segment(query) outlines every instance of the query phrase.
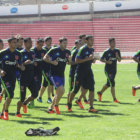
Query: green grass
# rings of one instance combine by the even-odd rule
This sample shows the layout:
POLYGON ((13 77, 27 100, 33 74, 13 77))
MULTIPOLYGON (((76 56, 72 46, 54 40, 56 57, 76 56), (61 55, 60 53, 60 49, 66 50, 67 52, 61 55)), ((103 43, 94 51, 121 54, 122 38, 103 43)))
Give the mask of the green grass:
MULTIPOLYGON (((48 114, 45 112, 49 106, 46 102, 47 96, 45 92, 43 99, 43 104, 35 102, 36 108, 29 110, 27 114, 23 114, 23 118, 16 118, 14 115, 16 111, 16 104, 18 100, 17 97, 19 97, 19 87, 17 86, 15 90, 15 99, 13 100, 9 110, 10 115, 9 116, 10 120, 8 121, 0 120, 0 140, 24 140, 28 139, 35 140, 39 139, 40 140, 46 139, 53 140, 51 139, 60 140, 140 140, 140 105, 137 101, 139 96, 139 91, 137 91, 136 97, 132 97, 131 89, 132 85, 138 85, 140 81, 138 79, 136 72, 136 64, 118 64, 118 72, 116 78, 116 94, 119 101, 121 101, 121 104, 116 104, 112 102, 112 97, 109 89, 104 93, 103 98, 104 102, 100 103, 101 102, 95 102, 95 108, 100 111, 98 114, 88 113, 88 105, 85 105, 85 110, 81 110, 78 106, 73 103, 73 113, 66 113, 66 104, 67 100, 66 100, 68 89, 68 81, 69 67, 67 67, 66 72, 66 81, 65 94, 61 100, 60 107, 61 115, 52 114, 48 114), (27 129, 32 128, 44 127, 46 129, 50 129, 57 126, 59 126, 61 130, 59 131, 58 135, 50 137, 27 137, 24 133, 27 129)), ((95 93, 100 90, 104 83, 106 83, 106 78, 104 72, 104 64, 99 64, 98 66, 96 63, 93 67, 96 85, 95 83, 95 93)), ((2 108, 2 104, 0 104, 0 109, 2 108)), ((79 96, 79 93, 76 95, 79 96)))

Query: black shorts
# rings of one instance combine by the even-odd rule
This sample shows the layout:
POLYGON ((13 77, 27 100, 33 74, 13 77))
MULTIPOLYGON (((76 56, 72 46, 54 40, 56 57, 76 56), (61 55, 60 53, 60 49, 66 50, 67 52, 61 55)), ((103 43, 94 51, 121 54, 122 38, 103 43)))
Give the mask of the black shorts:
POLYGON ((2 91, 2 85, 0 80, 0 94, 2 91))
POLYGON ((95 92, 94 91, 94 87, 95 83, 93 74, 92 70, 87 71, 89 72, 83 73, 76 73, 75 76, 74 84, 73 91, 75 94, 79 91, 81 85, 84 89, 89 89, 87 90, 95 92))
POLYGON ((38 94, 38 88, 36 80, 33 78, 31 80, 27 80, 25 81, 24 79, 20 79, 20 98, 21 102, 24 102, 26 97, 26 88, 28 88, 30 90, 31 94, 32 97, 37 98, 38 94))
POLYGON ((50 76, 48 72, 44 72, 44 70, 42 73, 44 78, 43 85, 43 87, 46 87, 50 85, 54 85, 53 84, 51 80, 50 76))
POLYGON ((110 87, 115 87, 115 79, 116 73, 110 72, 105 71, 105 72, 107 79, 107 83, 106 84, 108 87, 112 86, 110 87))
POLYGON ((7 98, 12 99, 14 96, 14 92, 16 80, 16 77, 12 79, 8 78, 8 76, 4 76, 1 80, 1 84, 2 84, 5 90, 5 97, 9 97, 7 98))

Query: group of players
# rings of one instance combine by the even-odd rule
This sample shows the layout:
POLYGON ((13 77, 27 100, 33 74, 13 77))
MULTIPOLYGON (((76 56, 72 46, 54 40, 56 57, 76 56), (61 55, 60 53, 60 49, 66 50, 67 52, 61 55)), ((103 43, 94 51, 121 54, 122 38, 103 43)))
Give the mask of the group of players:
MULTIPOLYGON (((52 37, 46 37, 45 39, 39 38, 36 43, 36 46, 32 48, 32 40, 30 37, 26 38, 23 38, 19 35, 8 39, 8 43, 9 47, 3 50, 3 42, 4 41, 0 40, 0 50, 1 48, 0 57, 0 78, 2 89, 1 87, 0 103, 4 94, 5 95, 5 99, 2 110, 0 115, 0 119, 9 120, 8 110, 11 102, 14 96, 14 91, 17 78, 20 88, 20 97, 17 103, 17 108, 16 117, 22 117, 20 111, 23 106, 23 112, 27 114, 27 106, 31 109, 34 105, 34 101, 37 97, 37 102, 42 102, 42 96, 45 91, 46 87, 48 87, 48 98, 47 102, 51 104, 47 112, 50 114, 55 113, 60 115, 59 107, 59 103, 65 91, 65 77, 64 75, 66 64, 71 65, 69 75, 69 91, 67 101, 67 111, 72 111, 72 102, 75 96, 80 89, 81 94, 75 102, 82 110, 84 107, 81 101, 83 97, 83 99, 85 104, 89 104, 89 112, 97 113, 98 111, 93 107, 94 97, 94 88, 95 83, 92 68, 92 63, 96 63, 95 62, 97 58, 94 55, 93 42, 94 44, 94 37, 89 35, 80 35, 78 40, 75 41, 75 45, 71 51, 67 49, 67 45, 68 41, 67 38, 60 38, 58 46, 52 47, 52 37), (26 98, 26 88, 30 89, 31 95, 26 98), (86 94, 89 90, 89 97, 87 101, 86 94), (43 85, 41 86, 42 81, 42 77, 44 77, 43 85), (53 86, 55 89, 55 96, 53 90, 53 86), (51 95, 53 96, 53 100, 51 100, 51 95), (22 47, 24 42, 24 49, 22 47)), ((117 61, 121 62, 121 57, 120 50, 116 48, 115 39, 110 37, 109 42, 109 48, 105 51, 100 59, 101 62, 105 63, 105 73, 107 77, 107 82, 100 91, 97 92, 100 101, 102 101, 102 96, 104 91, 110 87, 114 103, 120 103, 116 98, 115 91, 115 78, 117 70, 117 61)), ((140 51, 134 56, 134 60, 138 63, 138 72, 140 77, 140 59, 139 61, 140 51)), ((136 90, 140 89, 139 85, 131 88, 134 95, 136 90)))

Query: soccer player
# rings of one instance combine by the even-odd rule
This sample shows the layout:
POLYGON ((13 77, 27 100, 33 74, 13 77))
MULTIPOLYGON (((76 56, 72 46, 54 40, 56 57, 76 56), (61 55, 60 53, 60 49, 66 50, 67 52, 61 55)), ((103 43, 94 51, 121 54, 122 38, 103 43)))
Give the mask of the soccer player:
MULTIPOLYGON (((19 51, 20 51, 24 48, 22 47, 23 45, 23 39, 21 35, 19 34, 18 33, 15 37, 17 40, 17 48, 15 48, 19 51)), ((17 70, 16 72, 16 76, 19 86, 20 84, 20 70, 17 70)))
MULTIPOLYGON (((133 60, 138 63, 137 68, 137 73, 139 80, 140 78, 140 50, 134 55, 133 60)), ((132 89, 132 93, 134 97, 136 93, 136 90, 139 90, 140 88, 139 84, 138 86, 133 86, 132 89)), ((140 102, 140 99, 137 101, 140 102)))
POLYGON ((35 56, 34 51, 30 50, 32 46, 32 42, 31 37, 30 39, 29 37, 24 39, 24 43, 25 49, 24 48, 21 52, 22 58, 22 62, 25 68, 25 70, 21 72, 20 85, 20 99, 17 104, 17 108, 16 117, 22 117, 21 113, 20 115, 20 110, 23 105, 23 112, 26 113, 27 113, 27 106, 26 106, 29 102, 34 100, 38 95, 38 87, 35 79, 34 78, 34 66, 37 66, 37 64, 38 63, 34 62, 35 56), (26 93, 26 88, 28 88, 30 90, 31 94, 25 101, 26 93))
MULTIPOLYGON (((36 47, 35 47, 31 49, 34 53, 35 54, 34 63, 35 61, 37 65, 34 67, 34 78, 37 84, 37 87, 38 93, 41 87, 42 79, 42 72, 44 67, 44 63, 43 58, 46 53, 46 51, 42 48, 44 44, 44 39, 40 38, 38 38, 36 47)), ((31 102, 27 105, 29 108, 33 108, 34 106, 34 101, 31 102)))
POLYGON ((19 34, 14 37, 17 39, 17 50, 22 51, 20 50, 24 50, 23 49, 24 38, 20 35, 19 34))
POLYGON ((79 49, 81 46, 81 40, 76 40, 75 43, 76 48, 72 50, 74 51, 71 51, 71 58, 72 60, 69 74, 69 88, 68 99, 69 101, 69 96, 71 91, 72 91, 74 83, 74 77, 77 65, 76 61, 75 63, 75 58, 77 54, 79 49))
MULTIPOLYGON (((46 62, 44 62, 44 64, 43 73, 42 71, 44 78, 43 84, 40 90, 40 94, 37 100, 42 103, 42 97, 45 91, 47 86, 48 86, 48 96, 47 103, 52 103, 51 94, 51 92, 54 97, 53 90, 53 84, 50 79, 50 64, 46 62)), ((46 52, 47 53, 52 47, 51 48, 52 42, 52 38, 50 37, 46 37, 45 40, 45 46, 43 48, 46 52)))
MULTIPOLYGON (((5 91, 6 90, 2 89, 1 80, 0 83, 0 103, 1 103, 3 96, 3 95, 5 91)), ((3 40, 0 39, 0 51, 3 50, 4 46, 3 40)), ((1 61, 0 64, 1 66, 1 61)))
MULTIPOLYGON (((81 45, 82 47, 85 43, 86 34, 85 36, 85 34, 81 34, 83 35, 79 35, 79 39, 81 40, 81 45)), ((71 52, 78 47, 75 46, 73 48, 72 46, 71 52)))
POLYGON ((67 63, 68 62, 69 62, 70 51, 66 49, 67 45, 67 39, 65 38, 63 38, 59 40, 60 44, 60 47, 55 48, 51 49, 46 55, 45 54, 44 61, 51 64, 51 71, 50 69, 51 75, 51 79, 55 87, 56 91, 56 93, 54 97, 51 105, 48 111, 48 113, 54 113, 53 109, 54 107, 54 109, 56 113, 56 114, 60 114, 59 107, 58 107, 60 100, 64 93, 64 75, 65 67, 67 63))
POLYGON ((91 67, 92 64, 94 60, 94 49, 92 48, 93 46, 93 40, 94 42, 93 36, 86 36, 86 42, 87 44, 80 48, 77 55, 76 56, 76 61, 78 64, 77 68, 76 69, 76 74, 75 78, 74 87, 70 95, 69 101, 67 105, 68 112, 69 111, 71 111, 72 106, 72 102, 77 92, 79 91, 81 85, 82 89, 82 95, 85 95, 89 89, 89 103, 90 105, 89 112, 99 112, 93 108, 94 91, 94 78, 93 73, 91 67))
POLYGON ((103 54, 101 58, 101 62, 105 63, 105 74, 107 77, 107 82, 100 91, 97 92, 99 99, 99 101, 102 101, 102 96, 103 92, 105 92, 111 85, 111 91, 114 102, 114 103, 118 103, 120 102, 116 99, 115 90, 115 78, 117 70, 117 61, 121 62, 119 61, 121 61, 121 57, 120 50, 116 48, 115 49, 116 44, 115 42, 115 38, 110 38, 109 41, 110 48, 106 50, 103 54))
POLYGON ((24 70, 24 67, 21 62, 21 56, 20 51, 19 53, 16 49, 16 38, 12 37, 8 39, 8 41, 9 47, 4 50, 0 52, 0 59, 2 64, 1 65, 0 74, 1 78, 1 82, 5 90, 6 95, 6 99, 3 105, 3 107, 0 117, 2 119, 7 120, 9 119, 8 112, 9 107, 11 102, 14 95, 15 84, 16 80, 16 71, 17 67, 21 69, 22 70, 24 70))

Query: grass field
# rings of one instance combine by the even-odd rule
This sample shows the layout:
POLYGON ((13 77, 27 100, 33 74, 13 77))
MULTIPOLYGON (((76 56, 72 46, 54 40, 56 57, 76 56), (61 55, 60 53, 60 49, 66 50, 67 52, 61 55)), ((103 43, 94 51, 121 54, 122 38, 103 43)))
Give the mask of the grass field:
MULTIPOLYGON (((85 110, 81 110, 78 106, 73 103, 73 112, 71 113, 66 112, 66 102, 68 87, 68 79, 69 67, 67 67, 66 72, 66 90, 62 100, 61 99, 60 107, 61 115, 51 114, 47 114, 46 111, 49 105, 46 102, 47 96, 48 95, 44 94, 43 99, 43 104, 35 102, 36 108, 29 110, 27 114, 23 114, 23 118, 16 118, 15 115, 16 109, 16 105, 19 95, 19 88, 17 85, 15 92, 15 98, 12 102, 9 112, 9 116, 10 120, 8 121, 0 120, 0 140, 30 140, 35 140, 39 139, 40 140, 46 139, 53 140, 51 139, 60 140, 140 140, 140 105, 137 101, 140 95, 140 91, 137 91, 136 97, 132 97, 131 89, 132 85, 138 85, 140 81, 138 80, 136 72, 136 64, 118 64, 118 72, 116 78, 116 92, 117 98, 122 104, 116 104, 112 102, 111 94, 109 89, 104 93, 103 98, 103 102, 95 102, 95 108, 99 110, 99 114, 88 113, 88 105, 85 105, 85 110), (61 130, 59 131, 58 135, 50 137, 27 137, 24 133, 27 129, 32 128, 44 127, 46 129, 50 129, 57 126, 59 126, 61 130)), ((103 85, 106 81, 104 72, 104 64, 94 64, 93 67, 96 85, 95 86, 95 92, 97 92, 103 85)), ((0 110, 2 107, 2 102, 0 105, 0 110)), ((78 92, 77 96, 80 94, 78 92)))

